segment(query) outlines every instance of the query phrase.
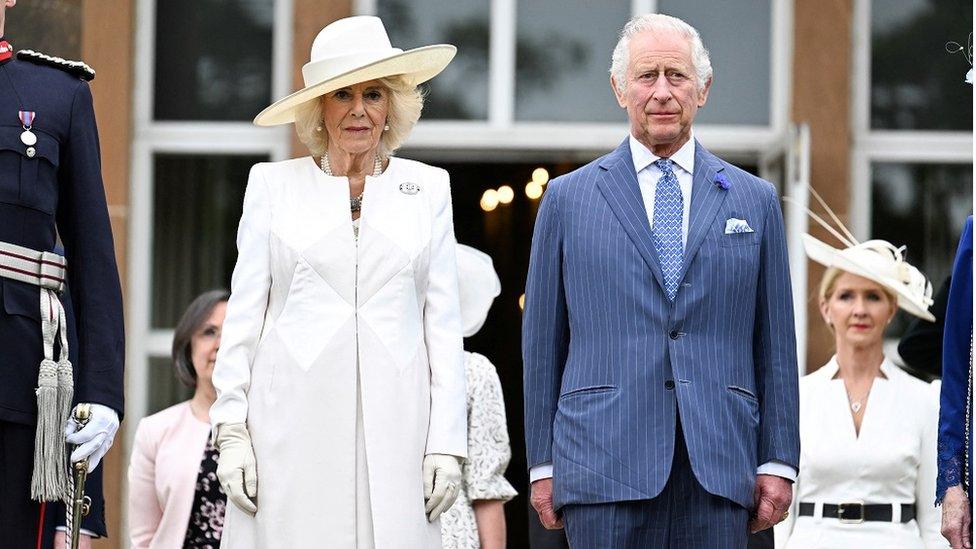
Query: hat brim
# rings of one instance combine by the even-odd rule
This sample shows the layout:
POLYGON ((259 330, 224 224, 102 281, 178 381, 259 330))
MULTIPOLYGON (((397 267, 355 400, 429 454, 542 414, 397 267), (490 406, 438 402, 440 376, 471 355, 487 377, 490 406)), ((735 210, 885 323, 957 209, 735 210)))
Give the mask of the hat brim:
POLYGON ((454 45, 440 44, 417 48, 390 56, 306 87, 277 101, 260 112, 254 119, 254 124, 261 126, 271 126, 295 122, 295 111, 301 105, 326 93, 354 84, 392 76, 403 76, 414 85, 418 85, 429 80, 441 72, 453 59, 457 51, 454 45))
POLYGON ((898 306, 910 314, 922 318, 931 322, 935 322, 935 317, 907 291, 903 285, 868 268, 844 254, 840 250, 822 242, 808 234, 802 234, 802 240, 807 256, 812 260, 829 268, 833 267, 873 281, 895 294, 898 302, 898 306))
POLYGON ((469 337, 477 333, 485 322, 491 306, 494 300, 501 292, 500 280, 493 266, 493 261, 489 255, 479 250, 461 244, 457 244, 456 252, 457 258, 459 289, 459 296, 463 336, 469 337))

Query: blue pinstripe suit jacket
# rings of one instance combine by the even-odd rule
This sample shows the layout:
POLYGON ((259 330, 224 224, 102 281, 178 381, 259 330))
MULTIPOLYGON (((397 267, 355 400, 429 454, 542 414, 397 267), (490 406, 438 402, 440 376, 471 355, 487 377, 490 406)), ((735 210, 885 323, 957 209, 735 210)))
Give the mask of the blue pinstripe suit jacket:
POLYGON ((797 374, 793 312, 784 226, 774 186, 725 162, 696 143, 690 220, 679 289, 673 303, 664 294, 662 274, 626 139, 615 151, 551 182, 539 209, 534 232, 526 292, 523 333, 526 440, 529 467, 552 461, 555 505, 651 499, 661 492, 670 474, 678 412, 694 473, 706 490, 752 509, 756 467, 774 459, 798 468, 799 451, 797 374), (725 235, 726 219, 745 219, 755 232, 725 235), (726 190, 714 181, 720 172, 729 184, 726 190))

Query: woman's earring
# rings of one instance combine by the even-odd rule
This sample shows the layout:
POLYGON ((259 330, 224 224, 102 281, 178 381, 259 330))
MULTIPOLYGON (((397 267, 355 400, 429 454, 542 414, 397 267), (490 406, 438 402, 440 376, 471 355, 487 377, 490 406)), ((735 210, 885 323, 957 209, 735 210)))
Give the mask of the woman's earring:
POLYGON ((384 131, 388 131, 390 130, 390 126, 388 124, 384 126, 384 131))
POLYGON ((321 132, 323 130, 322 126, 317 126, 315 129, 316 132, 321 132))

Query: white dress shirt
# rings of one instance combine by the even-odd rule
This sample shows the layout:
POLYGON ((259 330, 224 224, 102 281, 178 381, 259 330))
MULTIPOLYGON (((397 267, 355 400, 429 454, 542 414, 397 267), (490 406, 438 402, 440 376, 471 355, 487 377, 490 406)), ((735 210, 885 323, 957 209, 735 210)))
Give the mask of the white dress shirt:
MULTIPOLYGON (((653 227, 654 203, 657 183, 664 174, 653 162, 661 159, 631 135, 629 139, 630 150, 642 197, 648 217, 649 227, 653 227)), ((695 142, 693 132, 688 141, 669 158, 673 161, 672 169, 678 181, 682 196, 683 213, 682 218, 682 243, 684 248, 687 242, 695 161, 695 142)), ((795 481, 798 472, 792 466, 776 461, 770 461, 758 467, 757 474, 773 475, 795 481)), ((553 468, 550 461, 533 467, 529 471, 530 482, 553 477, 553 468)))

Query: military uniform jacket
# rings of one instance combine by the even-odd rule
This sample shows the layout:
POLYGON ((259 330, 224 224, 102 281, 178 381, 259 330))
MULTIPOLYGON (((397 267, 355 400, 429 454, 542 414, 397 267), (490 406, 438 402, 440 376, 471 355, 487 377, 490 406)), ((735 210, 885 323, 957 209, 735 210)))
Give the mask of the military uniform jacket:
MULTIPOLYGON (((70 297, 63 295, 76 320, 68 325, 76 344, 72 352, 75 377, 75 402, 100 403, 123 413, 123 323, 120 287, 100 167, 99 145, 89 83, 66 70, 14 57, 0 64, 0 241, 43 251, 53 251, 60 238, 66 259, 70 297), (31 152, 21 140, 23 129, 17 111, 33 111, 36 115, 31 128, 38 141, 31 152)), ((43 352, 40 326, 39 287, 0 277, 0 420, 33 425, 36 418, 35 386, 43 352)))

